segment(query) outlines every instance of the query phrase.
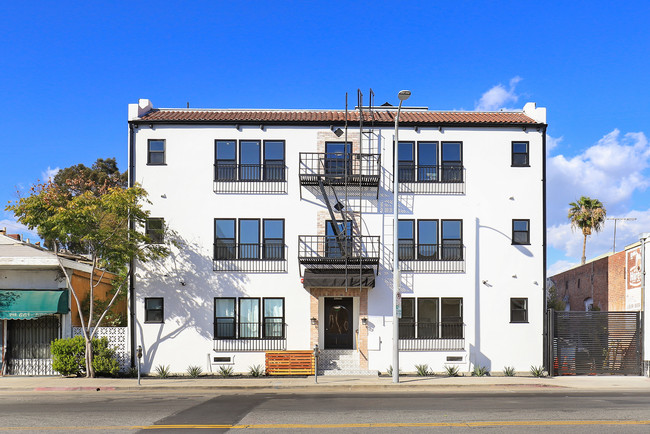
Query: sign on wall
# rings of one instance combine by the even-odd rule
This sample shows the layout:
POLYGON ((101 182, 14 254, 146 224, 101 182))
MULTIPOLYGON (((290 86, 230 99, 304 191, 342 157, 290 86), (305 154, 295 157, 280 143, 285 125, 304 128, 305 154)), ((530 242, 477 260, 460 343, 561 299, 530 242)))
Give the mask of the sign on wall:
POLYGON ((641 301, 642 271, 642 265, 641 248, 637 247, 626 252, 626 289, 625 293, 626 307, 626 311, 641 311, 641 301))

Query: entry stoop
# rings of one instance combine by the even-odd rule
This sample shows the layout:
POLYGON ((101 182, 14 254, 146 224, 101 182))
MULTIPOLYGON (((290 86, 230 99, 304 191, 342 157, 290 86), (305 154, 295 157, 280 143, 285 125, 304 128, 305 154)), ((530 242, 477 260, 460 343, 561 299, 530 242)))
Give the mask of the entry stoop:
POLYGON ((378 371, 361 369, 359 362, 359 353, 355 350, 340 350, 322 350, 318 362, 318 375, 359 376, 378 376, 378 371))

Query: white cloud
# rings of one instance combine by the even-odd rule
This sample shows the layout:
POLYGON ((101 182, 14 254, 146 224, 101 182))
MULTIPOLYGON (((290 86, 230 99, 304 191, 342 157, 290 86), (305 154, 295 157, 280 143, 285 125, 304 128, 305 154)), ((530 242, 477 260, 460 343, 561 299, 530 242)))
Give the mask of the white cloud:
POLYGON ((548 268, 546 275, 550 277, 574 267, 574 266, 579 265, 579 262, 576 262, 564 260, 559 260, 554 263, 548 268))
POLYGON ((475 105, 475 111, 493 111, 505 109, 507 103, 516 103, 519 97, 515 92, 516 85, 523 79, 518 76, 511 78, 508 89, 502 84, 497 84, 483 94, 480 99, 475 105))
MULTIPOLYGON (((618 221, 616 227, 616 250, 620 251, 626 246, 639 240, 639 234, 650 231, 650 209, 646 210, 634 210, 615 217, 635 218, 635 221, 618 221)), ((565 256, 579 261, 582 255, 583 236, 580 230, 573 231, 568 223, 554 225, 549 227, 547 233, 548 244, 553 247, 564 252, 565 256)), ((587 259, 593 258, 602 254, 612 251, 614 240, 614 222, 610 220, 605 222, 603 230, 587 237, 586 254, 587 259)))
MULTIPOLYGON (((548 188, 548 216, 550 224, 560 224, 566 221, 569 204, 583 195, 599 199, 611 213, 623 209, 622 205, 631 198, 634 192, 645 190, 650 184, 650 179, 644 172, 650 165, 650 147, 644 133, 628 133, 622 136, 616 128, 582 153, 573 157, 567 157, 561 154, 548 158, 547 170, 548 188)), ((554 146, 562 139, 554 139, 554 146)))
POLYGON ((28 229, 28 228, 14 219, 10 218, 6 219, 0 219, 0 228, 6 228, 8 234, 21 234, 25 238, 29 238, 33 242, 39 240, 40 238, 36 232, 28 229))
POLYGON ((59 167, 54 168, 50 168, 50 166, 49 165, 45 171, 41 173, 41 177, 43 181, 49 181, 53 180, 54 176, 60 171, 59 167))
POLYGON ((548 134, 546 134, 546 147, 547 157, 553 149, 557 148, 558 144, 559 146, 563 140, 563 137, 555 138, 551 136, 548 134))

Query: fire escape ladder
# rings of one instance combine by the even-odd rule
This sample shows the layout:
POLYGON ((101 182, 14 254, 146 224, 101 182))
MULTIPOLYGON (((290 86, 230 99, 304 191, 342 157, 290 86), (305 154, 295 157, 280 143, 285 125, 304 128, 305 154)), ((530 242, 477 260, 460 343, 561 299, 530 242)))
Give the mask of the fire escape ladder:
MULTIPOLYGON (((333 231, 335 235, 336 241, 341 252, 344 257, 348 258, 348 252, 346 246, 348 243, 343 243, 343 238, 347 235, 346 232, 342 234, 339 228, 339 223, 332 208, 332 207, 325 189, 322 177, 318 177, 318 184, 322 195, 330 215, 331 219, 331 226, 333 231)), ((346 231, 345 227, 343 231, 346 231)))

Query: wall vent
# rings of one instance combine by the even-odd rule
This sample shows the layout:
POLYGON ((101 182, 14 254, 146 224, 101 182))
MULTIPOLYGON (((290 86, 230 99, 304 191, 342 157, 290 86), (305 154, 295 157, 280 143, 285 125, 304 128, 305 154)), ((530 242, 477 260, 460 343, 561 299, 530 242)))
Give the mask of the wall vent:
POLYGON ((463 356, 447 356, 446 359, 447 362, 462 362, 463 360, 463 356))

